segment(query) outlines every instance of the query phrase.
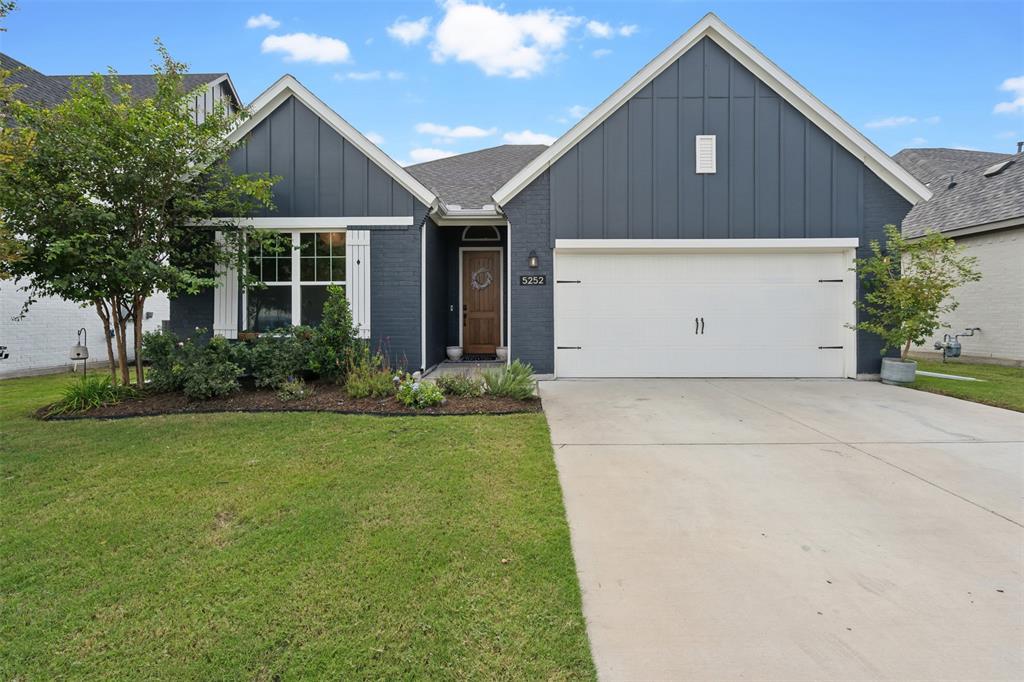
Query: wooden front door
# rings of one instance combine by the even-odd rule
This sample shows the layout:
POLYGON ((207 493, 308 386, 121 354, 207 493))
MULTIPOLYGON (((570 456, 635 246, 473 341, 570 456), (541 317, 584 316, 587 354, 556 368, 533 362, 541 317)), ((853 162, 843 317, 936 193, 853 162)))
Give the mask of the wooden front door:
POLYGON ((462 256, 462 295, 463 317, 462 344, 467 354, 494 354, 497 346, 501 345, 502 284, 500 251, 496 249, 490 250, 464 250, 462 256))

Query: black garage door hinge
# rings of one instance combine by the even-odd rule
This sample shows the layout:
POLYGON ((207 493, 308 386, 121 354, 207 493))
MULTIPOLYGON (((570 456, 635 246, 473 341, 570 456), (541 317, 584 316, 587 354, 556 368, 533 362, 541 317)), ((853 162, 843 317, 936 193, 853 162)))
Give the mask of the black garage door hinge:
POLYGON ((845 347, 840 345, 838 346, 818 346, 818 349, 842 349, 845 347))
POLYGON ((578 346, 556 346, 556 349, 563 350, 582 350, 582 347, 578 346))

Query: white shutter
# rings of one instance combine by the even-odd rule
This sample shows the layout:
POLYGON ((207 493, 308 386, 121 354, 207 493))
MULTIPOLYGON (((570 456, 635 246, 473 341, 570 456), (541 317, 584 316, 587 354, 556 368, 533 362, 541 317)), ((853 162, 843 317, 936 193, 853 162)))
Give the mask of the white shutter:
POLYGON ((696 173, 700 174, 709 173, 716 173, 716 135, 697 135, 695 147, 696 151, 696 173))
POLYGON ((360 338, 370 338, 370 332, 370 230, 348 230, 346 237, 346 294, 352 310, 353 320, 359 331, 360 338))
MULTIPOLYGON (((214 289, 213 334, 230 339, 237 339, 238 303, 238 276, 237 269, 231 264, 219 264, 217 268, 217 285, 214 289)), ((223 242, 223 234, 217 231, 215 239, 219 242, 223 242)))

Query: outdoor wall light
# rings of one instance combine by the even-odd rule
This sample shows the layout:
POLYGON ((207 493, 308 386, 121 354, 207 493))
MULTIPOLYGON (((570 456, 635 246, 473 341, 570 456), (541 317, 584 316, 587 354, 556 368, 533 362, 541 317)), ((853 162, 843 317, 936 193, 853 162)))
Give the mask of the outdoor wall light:
POLYGON ((528 266, 532 269, 537 269, 539 266, 539 258, 536 252, 532 249, 528 257, 528 266))

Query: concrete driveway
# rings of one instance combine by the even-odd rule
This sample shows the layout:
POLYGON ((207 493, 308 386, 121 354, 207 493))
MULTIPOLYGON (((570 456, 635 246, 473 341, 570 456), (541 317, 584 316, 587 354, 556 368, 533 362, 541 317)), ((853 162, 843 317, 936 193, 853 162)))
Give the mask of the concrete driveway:
POLYGON ((1024 414, 876 383, 831 380, 564 380, 540 384, 570 523, 588 629, 599 674, 604 680, 757 679, 792 680, 851 679, 1024 679, 1024 414))

